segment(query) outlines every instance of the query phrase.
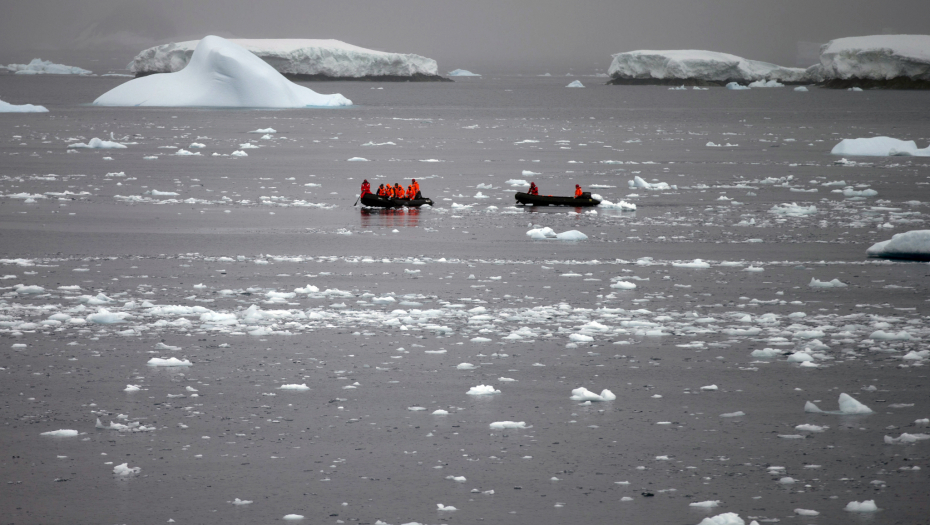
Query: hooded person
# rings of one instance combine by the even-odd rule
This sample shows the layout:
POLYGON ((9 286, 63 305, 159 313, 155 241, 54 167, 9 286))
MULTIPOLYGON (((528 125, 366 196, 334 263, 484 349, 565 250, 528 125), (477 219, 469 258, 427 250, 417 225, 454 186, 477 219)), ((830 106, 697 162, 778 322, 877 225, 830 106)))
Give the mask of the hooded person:
POLYGON ((366 179, 361 183, 360 197, 364 196, 367 194, 371 193, 370 188, 370 184, 366 179))
POLYGON ((581 187, 579 186, 581 185, 576 184, 575 187, 575 195, 574 193, 575 198, 580 198, 583 196, 583 192, 581 187))
POLYGON ((527 193, 530 195, 538 195, 538 188, 535 184, 535 182, 531 182, 530 187, 527 193))

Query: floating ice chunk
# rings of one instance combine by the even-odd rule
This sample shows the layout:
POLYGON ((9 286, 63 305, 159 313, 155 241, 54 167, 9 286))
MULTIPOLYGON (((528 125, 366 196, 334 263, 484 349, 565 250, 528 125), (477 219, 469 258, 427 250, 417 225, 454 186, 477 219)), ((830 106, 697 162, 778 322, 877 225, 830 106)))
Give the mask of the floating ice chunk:
MULTIPOLYGON (((630 203, 623 200, 615 203, 605 199, 600 198, 600 204, 598 204, 598 208, 611 209, 618 209, 622 211, 636 211, 637 207, 636 204, 630 203)), ((594 198, 598 198, 593 195, 592 196, 594 198)))
POLYGON ((283 520, 292 521, 303 520, 304 516, 303 515, 295 514, 288 514, 282 517, 283 520))
POLYGON ((283 390, 304 391, 311 390, 306 384, 286 384, 279 387, 279 389, 283 390))
POLYGON ((719 506, 722 502, 719 500, 707 500, 709 501, 693 502, 688 505, 692 507, 707 508, 714 508, 719 506))
POLYGON ((844 509, 845 511, 854 512, 875 512, 880 510, 875 503, 874 500, 866 500, 861 502, 853 501, 849 502, 844 509))
POLYGON ((798 481, 791 477, 781 477, 778 482, 778 483, 783 484, 793 484, 797 482, 798 481))
POLYGON ((674 262, 673 261, 672 266, 682 268, 697 268, 699 269, 710 268, 710 264, 706 262, 701 259, 695 259, 694 261, 688 262, 680 262, 682 263, 674 262))
POLYGON ((905 141, 885 136, 863 138, 844 139, 831 150, 831 154, 849 156, 930 156, 930 147, 919 149, 914 141, 910 140, 905 141))
POLYGON ((787 204, 789 203, 784 203, 773 206, 769 211, 769 213, 791 217, 803 217, 816 214, 818 209, 814 205, 808 206, 800 206, 795 203, 787 204))
POLYGON ((477 386, 471 387, 467 393, 469 395, 476 395, 474 396, 483 395, 499 394, 502 391, 496 390, 492 385, 479 385, 477 386))
POLYGON ((507 184, 511 186, 529 186, 530 183, 528 181, 521 179, 511 179, 506 181, 506 185, 507 184))
POLYGON ((115 324, 124 322, 125 318, 129 317, 129 314, 118 312, 111 312, 104 308, 100 308, 97 313, 88 315, 85 319, 87 323, 106 324, 115 324))
POLYGON ((738 516, 738 514, 732 512, 728 512, 711 517, 704 518, 698 525, 746 525, 744 520, 738 516))
POLYGON ((814 358, 807 352, 800 351, 792 354, 787 358, 787 362, 795 362, 799 363, 808 362, 814 361, 814 358))
POLYGON ((908 332, 904 331, 895 332, 891 331, 887 332, 882 330, 876 330, 870 334, 869 339, 878 340, 900 340, 904 341, 908 340, 912 340, 913 338, 908 332))
POLYGON ((488 427, 493 430, 514 429, 523 429, 528 428, 525 422, 501 421, 497 422, 492 422, 488 427))
POLYGON ((598 402, 603 401, 612 401, 616 399, 616 396, 610 390, 606 389, 603 390, 600 395, 597 394, 588 390, 584 387, 580 387, 572 390, 570 399, 576 401, 594 401, 598 402))
POLYGON ((700 390, 705 391, 716 391, 719 389, 717 385, 713 384, 709 385, 700 387, 700 390))
POLYGON ((867 251, 868 256, 875 257, 910 259, 926 260, 930 258, 930 230, 914 230, 903 233, 895 234, 891 239, 877 243, 870 247, 867 251))
POLYGON ((28 285, 18 284, 13 286, 14 291, 19 294, 24 295, 32 295, 41 294, 45 292, 45 288, 41 286, 35 285, 28 285))
POLYGON ((457 365, 456 364, 456 369, 461 370, 472 370, 477 368, 476 366, 470 363, 464 362, 457 365))
POLYGON ((760 80, 762 79, 749 83, 747 87, 754 88, 774 88, 783 87, 785 85, 773 79, 771 80, 760 80))
POLYGON ((48 109, 41 105, 25 104, 19 105, 13 104, 0 100, 0 113, 44 113, 48 112, 48 109))
POLYGON ((230 155, 236 157, 246 157, 249 155, 245 152, 240 150, 235 150, 237 151, 233 151, 230 155))
POLYGON ((884 444, 909 444, 917 442, 922 440, 926 440, 930 439, 930 434, 917 434, 903 433, 897 438, 893 438, 890 436, 884 436, 884 444))
POLYGON ((193 366, 190 360, 182 360, 172 357, 167 359, 157 358, 151 358, 147 363, 148 366, 166 367, 189 366, 193 366))
POLYGON ((772 358, 776 357, 782 353, 777 350, 770 348, 765 348, 760 350, 753 350, 750 355, 757 358, 772 358))
POLYGON ((870 408, 845 393, 841 393, 838 400, 840 412, 847 414, 869 414, 873 412, 870 408))
POLYGON ((729 90, 747 90, 751 89, 750 87, 746 86, 744 86, 736 82, 729 82, 725 87, 729 90))
POLYGON ((45 436, 56 437, 73 437, 78 435, 80 433, 76 430, 68 429, 59 429, 59 430, 44 432, 39 435, 45 436))
POLYGON ((319 288, 315 286, 309 284, 305 287, 301 288, 296 288, 294 291, 297 293, 309 294, 310 293, 315 293, 319 292, 319 288))
POLYGON ((809 91, 807 87, 803 86, 798 86, 794 88, 793 91, 798 92, 807 92, 809 91))
POLYGON ((437 509, 438 511, 447 512, 453 512, 458 510, 456 507, 452 506, 446 506, 441 503, 437 503, 437 509))
POLYGON ((611 284, 610 287, 611 288, 626 290, 632 290, 636 288, 636 284, 625 281, 618 281, 611 284))
POLYGON ((806 509, 797 508, 793 510, 796 514, 804 516, 817 516, 820 514, 818 511, 806 509))
POLYGON ((569 339, 573 342, 590 342, 594 341, 594 338, 590 336, 582 334, 570 334, 569 339))
POLYGON ((440 409, 436 409, 432 414, 433 415, 448 415, 449 413, 448 411, 440 409))
POLYGON ((68 148, 85 149, 127 149, 127 146, 124 145, 117 142, 102 140, 94 136, 88 143, 74 143, 67 146, 68 148))
POLYGON ((471 72, 467 70, 461 69, 457 69, 450 72, 448 72, 448 76, 465 77, 479 77, 482 75, 471 72))
POLYGON ((249 500, 243 500, 239 498, 235 498, 232 502, 228 502, 235 505, 247 505, 253 503, 253 501, 249 500))
POLYGON ((556 234, 556 239, 566 241, 580 241, 588 239, 587 235, 579 231, 575 230, 571 230, 556 234))
POLYGON ((174 73, 151 75, 133 79, 112 89, 95 100, 94 105, 114 106, 211 107, 262 107, 295 108, 314 106, 349 106, 352 102, 341 95, 321 95, 305 87, 292 83, 267 63, 239 45, 217 36, 207 36, 198 43, 186 67, 174 73))
POLYGON ((741 411, 736 412, 721 414, 720 417, 729 418, 740 417, 745 416, 745 413, 741 411))
POLYGON ((427 408, 417 406, 407 407, 408 412, 409 411, 425 411, 426 409, 427 408))
POLYGON ((825 431, 825 430, 829 428, 828 426, 821 426, 810 424, 803 424, 795 426, 795 430, 801 431, 805 431, 817 433, 821 433, 825 431))
POLYGON ((631 181, 629 181, 629 187, 632 189, 639 188, 653 190, 662 190, 677 189, 677 187, 669 185, 668 183, 662 182, 648 183, 638 175, 631 181))
POLYGON ((129 477, 137 474, 142 471, 140 467, 128 467, 128 463, 122 463, 124 464, 116 465, 113 469, 114 475, 121 477, 129 477))
POLYGON ((585 87, 580 81, 576 80, 574 81, 573 81, 565 87, 574 88, 581 88, 585 87))
POLYGON ((823 411, 815 404, 813 402, 807 401, 805 404, 804 411, 808 413, 823 413, 823 411))
POLYGON ((841 288, 846 287, 848 285, 836 279, 829 281, 821 281, 813 277, 808 285, 808 286, 814 288, 841 288))

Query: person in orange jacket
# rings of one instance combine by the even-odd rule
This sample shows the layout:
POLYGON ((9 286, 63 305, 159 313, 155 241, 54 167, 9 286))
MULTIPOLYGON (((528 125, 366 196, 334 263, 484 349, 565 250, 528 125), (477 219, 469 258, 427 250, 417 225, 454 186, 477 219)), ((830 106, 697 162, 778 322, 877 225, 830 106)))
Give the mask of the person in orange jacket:
POLYGON ((415 195, 416 195, 412 184, 407 186, 406 198, 409 199, 415 199, 415 195))
POLYGON ((360 196, 364 196, 367 194, 371 193, 370 189, 370 185, 368 181, 363 179, 363 183, 361 185, 361 191, 360 196))
POLYGON ((530 187, 527 193, 530 195, 538 195, 538 188, 535 184, 535 182, 531 182, 530 187))
POLYGON ((575 198, 581 198, 583 194, 582 187, 581 189, 580 185, 576 184, 575 189, 575 198))
POLYGON ((380 196, 386 196, 386 191, 384 185, 385 184, 381 184, 378 189, 377 191, 377 195, 380 196))
POLYGON ((403 187, 399 184, 395 184, 394 188, 395 198, 405 198, 405 191, 403 187))
POLYGON ((411 184, 413 187, 415 196, 419 194, 420 192, 420 187, 416 180, 417 179, 412 179, 412 183, 411 184))

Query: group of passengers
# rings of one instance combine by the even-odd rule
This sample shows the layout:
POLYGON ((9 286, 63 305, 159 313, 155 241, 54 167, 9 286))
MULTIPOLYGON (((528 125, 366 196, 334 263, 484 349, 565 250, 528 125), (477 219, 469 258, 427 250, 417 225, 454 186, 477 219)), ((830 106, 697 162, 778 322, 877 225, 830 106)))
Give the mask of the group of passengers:
MULTIPOLYGON (((536 185, 535 182, 531 182, 529 190, 526 192, 530 195, 539 195, 539 189, 536 185)), ((576 184, 575 189, 574 198, 583 198, 584 193, 580 185, 576 184)))
MULTIPOLYGON (((381 184, 378 188, 376 194, 383 197, 401 199, 417 199, 421 198, 419 185, 415 179, 412 179, 411 184, 407 186, 406 191, 401 184, 390 185, 381 184)), ((361 185, 361 196, 372 193, 370 185, 366 178, 361 185)))

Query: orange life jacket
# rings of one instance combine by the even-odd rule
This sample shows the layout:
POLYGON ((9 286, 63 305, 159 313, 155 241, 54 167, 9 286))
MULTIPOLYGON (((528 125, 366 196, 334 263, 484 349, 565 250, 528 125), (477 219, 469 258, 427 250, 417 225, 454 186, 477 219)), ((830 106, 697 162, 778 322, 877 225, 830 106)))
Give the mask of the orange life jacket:
POLYGON ((576 187, 575 193, 575 197, 578 198, 582 196, 583 192, 581 188, 580 187, 576 187))
POLYGON ((361 186, 361 196, 363 196, 369 193, 371 193, 370 190, 370 184, 366 182, 363 182, 361 186))
POLYGON ((407 199, 414 199, 415 197, 415 193, 412 185, 409 185, 407 189, 406 196, 407 199))
POLYGON ((403 187, 398 184, 395 184, 394 189, 395 196, 398 198, 403 198, 405 197, 405 193, 403 187))
POLYGON ((377 191, 377 195, 380 196, 384 196, 385 194, 385 189, 383 185, 380 185, 377 191))
POLYGON ((414 181, 411 185, 413 186, 414 191, 414 195, 415 195, 420 192, 420 188, 418 183, 414 181))

